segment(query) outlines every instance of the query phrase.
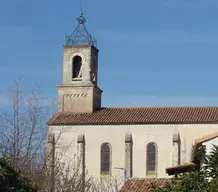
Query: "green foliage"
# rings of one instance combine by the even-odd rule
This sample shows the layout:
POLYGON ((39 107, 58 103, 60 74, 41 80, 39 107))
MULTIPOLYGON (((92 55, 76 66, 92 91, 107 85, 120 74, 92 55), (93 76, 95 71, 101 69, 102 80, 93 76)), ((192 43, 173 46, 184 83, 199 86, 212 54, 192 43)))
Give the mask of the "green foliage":
POLYGON ((1 157, 3 158, 0 158, 0 192, 36 192, 37 190, 36 186, 30 181, 26 178, 22 176, 20 172, 16 171, 11 165, 10 167, 10 159, 5 157, 1 157))
POLYGON ((169 182, 168 182, 163 186, 158 186, 154 184, 152 184, 152 192, 218 192, 218 146, 213 146, 212 150, 209 155, 205 155, 204 159, 204 163, 200 170, 193 170, 187 173, 184 173, 180 175, 177 179, 173 179, 169 182))
POLYGON ((172 180, 171 182, 167 182, 164 186, 160 186, 154 185, 152 186, 153 192, 193 192, 204 192, 208 191, 209 192, 210 187, 208 182, 206 181, 204 176, 202 172, 194 171, 192 172, 186 173, 181 175, 179 179, 172 180))
POLYGON ((218 146, 216 146, 214 145, 211 152, 210 153, 210 154, 205 156, 204 165, 205 163, 204 168, 205 172, 207 176, 213 178, 211 179, 215 179, 218 178, 218 146))

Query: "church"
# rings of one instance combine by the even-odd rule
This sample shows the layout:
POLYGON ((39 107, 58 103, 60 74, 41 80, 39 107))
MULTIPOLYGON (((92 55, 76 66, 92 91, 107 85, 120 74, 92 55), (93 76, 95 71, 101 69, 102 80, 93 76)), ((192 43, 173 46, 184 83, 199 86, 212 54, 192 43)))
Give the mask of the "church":
POLYGON ((52 159, 58 153, 64 153, 61 161, 64 163, 78 161, 82 173, 86 170, 91 174, 98 178, 109 176, 120 176, 124 178, 169 178, 165 168, 179 166, 190 162, 190 155, 194 144, 197 139, 218 132, 218 107, 171 107, 109 108, 101 106, 102 89, 98 87, 98 64, 98 56, 97 41, 90 35, 85 26, 86 21, 82 13, 77 19, 78 24, 75 30, 70 36, 66 36, 63 51, 63 81, 58 87, 58 107, 57 112, 48 120, 48 135, 47 146, 53 149, 54 153, 52 159))

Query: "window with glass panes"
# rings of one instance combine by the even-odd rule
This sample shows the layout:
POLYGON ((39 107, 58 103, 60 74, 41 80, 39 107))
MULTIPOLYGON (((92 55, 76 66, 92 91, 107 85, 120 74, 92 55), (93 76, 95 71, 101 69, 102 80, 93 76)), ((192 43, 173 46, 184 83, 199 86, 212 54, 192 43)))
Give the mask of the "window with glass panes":
POLYGON ((103 145, 102 143, 101 150, 101 173, 106 173, 110 172, 110 165, 111 153, 111 149, 109 144, 108 143, 104 143, 103 145))
POLYGON ((154 143, 149 143, 147 146, 147 172, 155 172, 156 170, 156 149, 157 151, 156 147, 156 144, 154 143))

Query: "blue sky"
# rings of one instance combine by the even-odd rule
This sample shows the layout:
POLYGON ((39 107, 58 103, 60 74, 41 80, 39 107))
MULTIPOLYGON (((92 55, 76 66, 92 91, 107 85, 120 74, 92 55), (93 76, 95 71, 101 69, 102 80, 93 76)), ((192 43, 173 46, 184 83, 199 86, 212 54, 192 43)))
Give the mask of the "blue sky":
MULTIPOLYGON (((103 106, 152 106, 195 105, 218 105, 218 26, 217 22, 218 16, 218 0, 212 0, 90 0, 83 0, 83 11, 87 21, 86 26, 91 34, 98 40, 99 58, 99 86, 103 91, 103 106)), ((38 84, 45 97, 57 99, 57 91, 56 86, 62 82, 62 60, 64 36, 73 32, 77 24, 75 18, 80 15, 80 0, 18 0, 0 0, 0 104, 5 103, 8 88, 13 84, 13 80, 22 76, 22 86, 27 90, 38 84)))

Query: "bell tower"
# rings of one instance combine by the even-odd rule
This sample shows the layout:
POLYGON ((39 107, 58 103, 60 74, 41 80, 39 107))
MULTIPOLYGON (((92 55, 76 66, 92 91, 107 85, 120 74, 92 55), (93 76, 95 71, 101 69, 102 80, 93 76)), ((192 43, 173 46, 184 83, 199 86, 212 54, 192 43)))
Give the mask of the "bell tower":
POLYGON ((61 112, 87 113, 90 113, 100 108, 101 108, 101 96, 102 90, 98 88, 98 57, 97 40, 92 37, 88 32, 85 26, 86 19, 83 16, 83 12, 77 19, 78 23, 77 27, 71 35, 65 37, 64 53, 63 60, 63 83, 58 86, 58 111, 61 112))

